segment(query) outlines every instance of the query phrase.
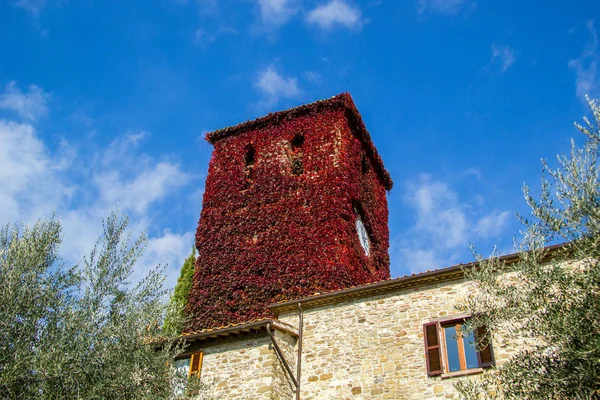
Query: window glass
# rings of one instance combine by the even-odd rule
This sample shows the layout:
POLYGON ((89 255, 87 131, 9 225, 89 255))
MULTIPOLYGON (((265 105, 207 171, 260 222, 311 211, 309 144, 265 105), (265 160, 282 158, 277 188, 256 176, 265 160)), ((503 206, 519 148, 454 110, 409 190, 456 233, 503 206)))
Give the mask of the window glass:
POLYGON ((356 227, 360 243, 363 248, 364 251, 366 256, 369 256, 370 252, 370 243, 369 238, 363 223, 360 218, 357 218, 356 223, 356 227))
POLYGON ((456 332, 456 325, 444 327, 445 340, 448 359, 448 372, 460 371, 460 361, 459 356, 457 339, 456 332))
POLYGON ((465 353, 465 357, 466 365, 467 369, 478 368, 479 366, 476 348, 476 344, 474 334, 472 331, 469 335, 463 335, 465 353))
POLYGON ((175 367, 179 374, 180 373, 185 374, 186 378, 189 372, 189 367, 190 359, 188 358, 186 359, 180 359, 175 361, 174 363, 175 367))
POLYGON ((189 372, 189 367, 190 359, 189 358, 176 360, 175 359, 174 366, 180 379, 175 379, 173 383, 173 394, 177 397, 184 396, 186 386, 185 381, 183 378, 187 379, 189 372))
MULTIPOLYGON (((428 376, 434 376, 457 372, 486 368, 494 365, 492 343, 487 343, 486 347, 479 352, 475 337, 484 337, 488 329, 484 326, 478 328, 476 332, 465 333, 465 319, 457 318, 433 322, 424 323, 425 346, 428 376)), ((476 373, 481 371, 471 371, 476 373)))

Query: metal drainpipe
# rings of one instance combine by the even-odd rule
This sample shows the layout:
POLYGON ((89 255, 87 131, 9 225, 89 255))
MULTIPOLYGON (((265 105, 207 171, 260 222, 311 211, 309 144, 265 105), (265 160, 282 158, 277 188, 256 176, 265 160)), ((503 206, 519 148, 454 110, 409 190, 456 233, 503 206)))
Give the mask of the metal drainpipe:
POLYGON ((299 315, 299 327, 298 348, 297 371, 297 376, 296 374, 297 381, 296 400, 300 400, 301 373, 302 348, 303 338, 303 312, 302 308, 301 303, 298 303, 299 315))

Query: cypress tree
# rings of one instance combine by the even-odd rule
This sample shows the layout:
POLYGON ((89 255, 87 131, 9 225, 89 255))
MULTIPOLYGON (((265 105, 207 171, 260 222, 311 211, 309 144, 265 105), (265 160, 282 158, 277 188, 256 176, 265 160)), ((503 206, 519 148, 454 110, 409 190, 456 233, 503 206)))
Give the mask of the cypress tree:
POLYGON ((187 317, 185 311, 192 285, 193 276, 195 271, 196 255, 196 250, 194 246, 190 254, 183 264, 176 286, 170 299, 169 312, 165 320, 164 327, 165 330, 171 333, 180 334, 183 328, 184 323, 187 317))

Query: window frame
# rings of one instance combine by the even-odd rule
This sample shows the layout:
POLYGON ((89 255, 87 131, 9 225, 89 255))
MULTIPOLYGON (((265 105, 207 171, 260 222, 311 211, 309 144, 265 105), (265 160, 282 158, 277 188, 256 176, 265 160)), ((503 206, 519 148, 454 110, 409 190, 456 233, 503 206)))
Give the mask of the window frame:
MULTIPOLYGON (((457 318, 452 320, 442 321, 439 324, 439 336, 441 336, 442 340, 441 350, 443 351, 442 356, 444 373, 461 373, 472 369, 481 368, 481 362, 478 349, 475 349, 477 358, 478 366, 473 368, 467 368, 467 356, 464 336, 462 334, 457 327, 461 326, 466 323, 466 318, 457 318), (460 334, 460 339, 456 339, 459 363, 459 371, 450 371, 450 365, 446 335, 445 329, 449 327, 455 327, 457 330, 457 334, 460 334)), ((478 335, 474 334, 476 345, 478 341, 478 335)))
POLYGON ((195 352, 191 354, 189 360, 188 379, 194 376, 198 379, 200 379, 201 375, 203 359, 203 351, 198 351, 200 352, 195 352))
MULTIPOLYGON (((451 326, 461 325, 465 323, 469 320, 470 316, 459 316, 433 321, 423 324, 426 364, 428 376, 444 376, 464 375, 474 373, 482 372, 484 368, 488 368, 495 365, 493 346, 491 340, 486 347, 480 350, 476 348, 478 366, 474 368, 467 368, 464 338, 457 340, 458 351, 460 370, 450 372, 449 367, 448 347, 446 341, 445 328, 451 326), (435 336, 431 337, 432 329, 435 329, 435 336), (437 343, 431 344, 432 339, 436 339, 437 343)), ((474 333, 475 342, 479 344, 479 338, 487 332, 487 327, 480 327, 474 333)))

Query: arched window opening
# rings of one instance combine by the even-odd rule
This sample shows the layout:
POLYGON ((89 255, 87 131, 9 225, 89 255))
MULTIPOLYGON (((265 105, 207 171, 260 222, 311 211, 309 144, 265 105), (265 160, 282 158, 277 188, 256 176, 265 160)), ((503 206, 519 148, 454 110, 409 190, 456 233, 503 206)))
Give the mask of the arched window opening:
POLYGON ((353 204, 355 216, 355 224, 358 240, 363 250, 366 257, 369 257, 371 253, 371 239, 366 227, 363 216, 361 204, 357 200, 353 200, 353 204))

